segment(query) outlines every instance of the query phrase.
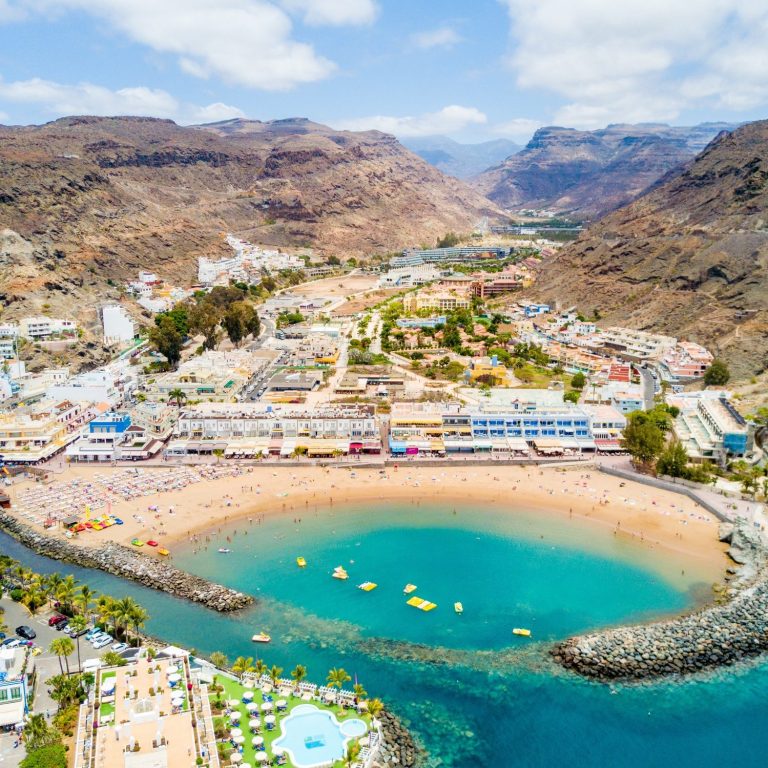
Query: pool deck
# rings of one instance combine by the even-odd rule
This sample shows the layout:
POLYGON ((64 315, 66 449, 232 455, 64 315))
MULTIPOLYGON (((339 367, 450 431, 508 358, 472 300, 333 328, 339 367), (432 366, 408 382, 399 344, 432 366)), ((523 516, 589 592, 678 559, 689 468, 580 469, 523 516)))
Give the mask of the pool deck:
MULTIPOLYGON (((276 764, 272 744, 282 735, 281 722, 298 706, 311 704, 321 711, 331 712, 340 723, 352 718, 363 720, 370 730, 371 718, 365 711, 360 712, 354 707, 343 707, 323 701, 324 695, 310 692, 316 688, 305 683, 297 696, 295 683, 282 680, 276 690, 266 678, 256 681, 251 677, 242 682, 220 672, 216 677, 216 683, 224 688, 221 693, 212 692, 213 686, 209 686, 209 694, 213 713, 214 727, 224 725, 228 738, 231 728, 238 727, 242 730, 245 741, 242 746, 242 763, 252 766, 276 764), (248 725, 251 718, 258 718, 260 722, 259 736, 263 737, 265 750, 270 761, 259 763, 256 758, 256 751, 251 742, 254 735, 248 725), (278 713, 276 706, 270 711, 275 717, 275 727, 269 731, 264 721, 265 713, 262 709, 265 693, 273 698, 273 703, 281 699, 286 702, 286 710, 278 713), (258 712, 250 715, 243 700, 246 691, 253 692, 253 702, 258 705, 258 712), (233 725, 226 702, 238 700, 238 706, 231 709, 240 713, 239 725, 233 725), (217 705, 219 699, 223 706, 221 710, 217 705)), ((217 739, 223 767, 232 764, 228 756, 235 750, 229 738, 217 739)), ((286 753, 283 764, 289 768, 296 768, 286 753)), ((333 768, 343 768, 344 760, 337 760, 333 768)), ((359 765, 364 765, 364 755, 360 756, 359 765)))

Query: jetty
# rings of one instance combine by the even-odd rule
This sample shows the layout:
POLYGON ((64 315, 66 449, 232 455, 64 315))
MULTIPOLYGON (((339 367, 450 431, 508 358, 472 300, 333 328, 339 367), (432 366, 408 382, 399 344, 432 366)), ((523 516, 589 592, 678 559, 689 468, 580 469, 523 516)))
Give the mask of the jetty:
POLYGON ((208 608, 221 612, 230 612, 239 610, 253 603, 253 597, 178 569, 165 560, 157 559, 116 543, 106 543, 97 547, 79 546, 68 541, 40 533, 16 518, 6 510, 0 510, 0 529, 34 552, 54 559, 84 567, 96 568, 116 576, 132 580, 144 586, 201 604, 208 608))
POLYGON ((741 568, 728 570, 737 577, 728 588, 723 588, 719 602, 675 619, 628 627, 621 627, 570 638, 556 645, 551 651, 554 660, 566 668, 586 677, 602 681, 619 680, 631 682, 673 675, 691 674, 729 665, 758 656, 768 650, 768 552, 759 532, 743 521, 722 528, 721 539, 730 544, 729 555, 741 568))

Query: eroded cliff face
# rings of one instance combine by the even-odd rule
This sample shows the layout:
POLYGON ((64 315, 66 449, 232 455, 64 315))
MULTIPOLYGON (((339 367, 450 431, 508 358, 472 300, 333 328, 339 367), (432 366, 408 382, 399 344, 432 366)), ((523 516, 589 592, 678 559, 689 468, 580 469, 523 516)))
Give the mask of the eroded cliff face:
POLYGON ((540 295, 578 305, 588 312, 597 307, 607 321, 661 331, 698 340, 714 349, 731 363, 737 374, 745 376, 768 368, 768 142, 768 121, 759 121, 718 137, 694 160, 629 205, 610 214, 591 226, 578 240, 545 265, 537 288, 540 295))
POLYGON ((492 204, 457 180, 447 178, 385 134, 340 132, 300 119, 270 122, 240 121, 184 128, 164 119, 71 117, 36 127, 0 127, 0 232, 0 294, 6 318, 44 309, 95 323, 95 302, 118 297, 118 286, 144 267, 185 285, 193 281, 198 257, 229 254, 221 233, 232 232, 262 245, 307 246, 348 258, 434 240, 449 230, 466 231, 481 217, 498 213, 492 204))
POLYGON ((493 201, 505 208, 531 207, 553 209, 592 219, 631 201, 666 173, 691 158, 724 128, 731 127, 723 124, 707 124, 691 128, 674 127, 659 125, 618 125, 592 132, 556 127, 539 129, 525 148, 499 165, 489 169, 472 180, 474 186, 493 201))

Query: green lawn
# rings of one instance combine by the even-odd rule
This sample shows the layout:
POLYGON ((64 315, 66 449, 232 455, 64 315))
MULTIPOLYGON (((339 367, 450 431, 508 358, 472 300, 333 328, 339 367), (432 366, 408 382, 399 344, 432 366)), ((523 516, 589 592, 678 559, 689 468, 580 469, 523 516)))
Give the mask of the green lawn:
MULTIPOLYGON (((243 762, 248 763, 253 766, 259 765, 255 759, 255 750, 251 743, 252 735, 247 724, 251 718, 242 700, 243 694, 247 689, 239 682, 220 675, 216 679, 217 684, 222 685, 224 690, 220 695, 223 703, 231 699, 236 699, 241 702, 238 708, 241 714, 240 727, 245 738, 243 757, 243 762)), ((276 722, 275 728, 269 732, 263 724, 263 718, 259 712, 262 722, 262 727, 259 734, 264 738, 264 742, 268 755, 272 758, 272 744, 281 734, 280 722, 295 706, 308 703, 303 701, 298 697, 289 696, 284 698, 287 704, 287 712, 278 714, 275 710, 276 722)), ((330 706, 315 700, 310 703, 321 709, 333 712, 338 720, 353 717, 363 719, 370 728, 371 717, 366 714, 358 716, 353 710, 343 710, 338 706, 330 706)), ((225 723, 228 732, 231 726, 228 718, 221 713, 217 714, 214 709, 214 729, 218 723, 225 723)), ((259 688, 253 688, 254 697, 253 701, 261 707, 264 700, 262 692, 259 688)), ((219 694, 211 694, 212 710, 214 701, 218 698, 219 694)), ((344 764, 341 759, 333 766, 341 768, 344 764)), ((277 701, 281 697, 273 692, 273 700, 277 701)), ((286 766, 292 766, 290 759, 286 762, 286 766)))

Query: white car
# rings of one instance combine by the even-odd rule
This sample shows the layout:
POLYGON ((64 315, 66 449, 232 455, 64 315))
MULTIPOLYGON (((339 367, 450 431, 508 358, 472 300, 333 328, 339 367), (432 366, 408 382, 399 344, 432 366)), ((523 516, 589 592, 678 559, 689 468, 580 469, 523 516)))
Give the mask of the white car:
POLYGON ((114 652, 119 653, 125 650, 129 647, 126 643, 122 642, 118 642, 113 644, 110 649, 110 650, 114 652))
POLYGON ((105 647, 111 643, 112 643, 113 639, 110 635, 99 639, 95 642, 93 644, 94 649, 98 650, 105 647))

